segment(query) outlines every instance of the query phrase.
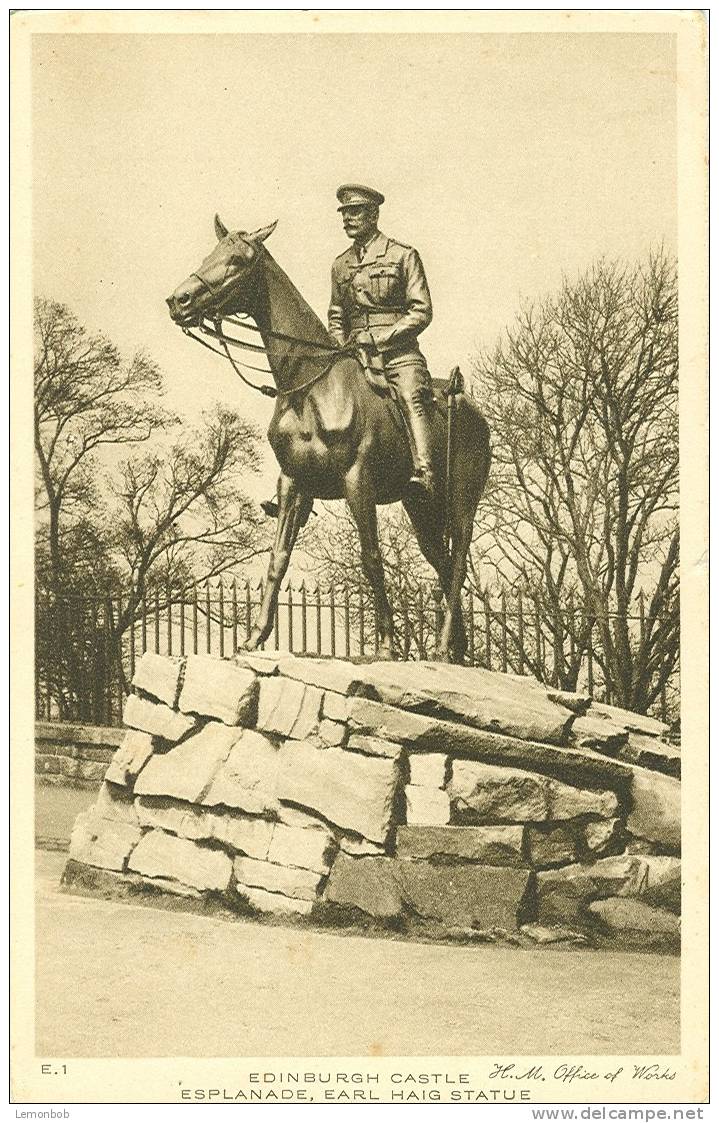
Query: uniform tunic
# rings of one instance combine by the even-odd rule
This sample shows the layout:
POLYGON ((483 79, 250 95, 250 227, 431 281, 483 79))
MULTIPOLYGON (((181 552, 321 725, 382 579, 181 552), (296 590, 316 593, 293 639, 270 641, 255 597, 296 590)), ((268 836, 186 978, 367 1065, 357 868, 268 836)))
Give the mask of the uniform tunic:
POLYGON ((422 412, 432 388, 424 356, 419 348, 417 337, 432 320, 431 297, 420 256, 415 249, 387 237, 379 231, 366 245, 361 260, 354 244, 334 260, 332 267, 332 290, 328 318, 328 330, 337 343, 344 344, 358 331, 369 331, 384 362, 386 375, 412 412, 422 412))

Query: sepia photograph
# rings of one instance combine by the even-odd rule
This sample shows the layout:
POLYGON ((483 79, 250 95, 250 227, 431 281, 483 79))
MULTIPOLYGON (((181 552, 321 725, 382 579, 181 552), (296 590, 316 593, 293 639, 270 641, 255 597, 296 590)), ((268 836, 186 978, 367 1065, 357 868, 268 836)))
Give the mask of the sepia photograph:
POLYGON ((12 535, 13 1101, 47 1103, 454 1102, 513 1105, 552 1103, 701 1103, 707 1100, 708 709, 707 26, 702 11, 430 12, 28 12, 11 15, 13 295, 11 361, 12 535))

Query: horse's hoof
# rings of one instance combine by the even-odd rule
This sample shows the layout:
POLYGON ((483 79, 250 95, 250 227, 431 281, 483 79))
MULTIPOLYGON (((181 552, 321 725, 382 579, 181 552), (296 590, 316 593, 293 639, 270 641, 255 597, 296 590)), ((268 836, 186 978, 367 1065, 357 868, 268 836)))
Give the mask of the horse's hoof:
POLYGON ((244 652, 251 653, 256 651, 259 649, 261 642, 261 637, 259 633, 253 633, 251 636, 238 646, 238 654, 242 654, 244 652))

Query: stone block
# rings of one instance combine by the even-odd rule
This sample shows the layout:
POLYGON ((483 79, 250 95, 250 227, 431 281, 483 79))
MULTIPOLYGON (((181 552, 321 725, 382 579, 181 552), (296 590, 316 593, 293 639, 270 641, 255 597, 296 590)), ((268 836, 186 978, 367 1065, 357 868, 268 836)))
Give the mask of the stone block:
POLYGON ((268 892, 280 893, 284 896, 312 901, 316 898, 317 890, 321 880, 321 875, 307 869, 289 868, 266 861, 260 861, 247 857, 237 857, 234 862, 234 870, 237 883, 247 887, 263 889, 268 892))
POLYGON ((277 809, 277 774, 279 762, 278 750, 269 738, 253 730, 241 730, 238 738, 236 729, 234 743, 218 770, 202 801, 207 806, 223 806, 240 809, 251 814, 262 814, 277 809))
POLYGON ((136 824, 103 818, 91 809, 79 815, 75 822, 71 836, 69 854, 71 859, 93 866, 118 871, 122 871, 128 858, 141 838, 141 828, 136 824))
POLYGON ((446 754, 432 753, 410 753, 409 758, 410 778, 409 782, 413 785, 440 788, 444 788, 448 777, 449 758, 446 754))
POLYGON ((376 842, 384 842, 391 827, 392 811, 398 780, 398 770, 394 761, 384 758, 376 758, 333 748, 318 748, 305 742, 287 741, 280 749, 280 762, 277 791, 279 799, 317 812, 331 823, 376 842))
POLYGON ((450 803, 448 793, 442 789, 410 785, 405 786, 406 810, 406 824, 437 826, 441 826, 450 822, 450 803))
POLYGON ((208 813, 190 803, 175 801, 168 798, 147 797, 141 796, 136 799, 135 808, 141 827, 160 829, 173 834, 196 841, 201 840, 210 840, 213 836, 213 823, 208 813))
POLYGON ((215 718, 230 726, 241 725, 246 726, 255 724, 259 681, 254 672, 231 661, 207 656, 192 655, 187 658, 184 680, 179 700, 179 708, 184 712, 215 718))
POLYGON ((94 810, 96 814, 106 819, 138 825, 139 823, 138 816, 131 795, 122 788, 104 782, 100 787, 94 810))
POLYGON ((125 704, 123 721, 133 729, 140 729, 146 733, 151 733, 153 737, 161 737, 166 741, 178 741, 197 724, 194 718, 170 709, 164 702, 151 702, 146 698, 140 698, 139 694, 130 694, 125 704))
POLYGON ((584 839, 587 850, 598 857, 610 846, 617 836, 620 823, 619 818, 614 819, 602 819, 591 821, 585 824, 583 828, 584 839))
POLYGON ((318 737, 321 742, 330 746, 338 747, 344 743, 347 733, 346 727, 344 723, 336 721, 323 717, 319 724, 318 737))
POLYGON ((560 943, 586 944, 587 940, 584 935, 571 929, 557 925, 549 927, 536 924, 527 924, 521 926, 520 930, 522 934, 528 937, 538 944, 545 945, 560 943))
POLYGON ((314 901, 288 897, 282 894, 244 885, 238 883, 235 887, 237 894, 256 911, 264 913, 280 915, 298 915, 307 916, 311 913, 314 901))
POLYGON ((548 781, 545 777, 519 770, 472 761, 456 760, 453 764, 449 793, 453 818, 460 822, 539 821, 545 820, 549 813, 548 781))
POLYGON ((619 891, 618 896, 634 895, 647 903, 678 913, 681 911, 681 859, 672 856, 652 855, 644 855, 639 858, 639 868, 634 883, 619 891))
POLYGON ((192 803, 198 803, 209 788, 220 765, 228 756, 231 746, 238 739, 239 729, 230 728, 219 722, 210 722, 197 733, 164 754, 154 754, 139 776, 135 784, 135 794, 149 796, 169 796, 192 803))
POLYGON ((344 695, 327 690, 324 695, 322 705, 322 716, 331 720, 346 723, 348 715, 348 703, 347 699, 344 695))
POLYGON ((212 838, 233 850, 253 858, 263 860, 267 858, 273 832, 274 824, 263 819, 224 814, 210 814, 212 825, 212 838))
POLYGON ((132 681, 133 686, 172 708, 176 706, 179 689, 179 685, 184 659, 149 652, 145 652, 136 667, 135 674, 132 681))
POLYGON ((396 849, 398 858, 433 859, 453 858, 479 862, 484 865, 520 867, 524 865, 522 854, 524 828, 518 824, 480 827, 444 826, 431 827, 411 826, 399 826, 397 830, 396 849))
POLYGON ((277 808, 276 817, 278 822, 288 826, 303 829, 319 829, 326 830, 327 828, 325 821, 306 811, 296 807, 280 803, 277 808))
POLYGON ((347 750, 363 753, 367 755, 385 757, 392 759, 397 759, 403 751, 400 744, 372 736, 353 733, 349 738, 347 744, 347 750))
POLYGON ((267 856, 268 861, 282 866, 303 868, 323 875, 327 873, 335 846, 333 836, 325 829, 305 829, 277 823, 274 828, 267 856))
POLYGON ((244 651, 234 656, 233 660, 236 665, 260 675, 276 675, 281 656, 275 652, 258 650, 256 651, 244 651))
POLYGON ((679 781, 671 777, 637 767, 633 770, 631 798, 632 804, 626 827, 632 834, 678 852, 681 844, 681 785, 679 781))
POLYGON ((119 785, 130 786, 152 755, 153 751, 153 739, 150 734, 134 730, 129 730, 123 742, 114 755, 105 775, 106 780, 119 785))
POLYGON ((582 789, 550 779, 547 786, 549 802, 548 817, 553 820, 566 820, 589 814, 609 818, 616 816, 618 809, 618 799, 612 791, 595 791, 582 789))
POLYGON ((260 687, 257 728, 264 732, 286 738, 301 740, 317 732, 322 698, 321 691, 312 686, 280 676, 260 679, 260 687))
POLYGON ((564 707, 549 700, 545 689, 528 687, 525 683, 503 674, 475 667, 448 666, 434 662, 404 663, 379 662, 355 668, 356 676, 367 689, 371 688, 379 700, 404 710, 449 716, 461 724, 492 731, 502 732, 526 740, 535 740, 559 744, 565 744, 574 715, 564 707))
POLYGON ((279 672, 283 676, 313 687, 343 695, 353 693, 361 687, 362 669, 344 660, 325 658, 311 658, 286 655, 279 658, 279 672))
POLYGON ((590 713, 607 719, 630 732, 634 732, 659 738, 666 734, 669 728, 666 724, 655 718, 593 700, 590 713))
POLYGON ((622 747, 628 743, 629 735, 627 729, 605 716, 596 712, 593 705, 589 712, 584 716, 577 718, 573 724, 571 737, 572 741, 580 747, 605 753, 609 755, 617 755, 622 747))
POLYGON ((402 711, 363 697, 350 697, 348 701, 348 722, 351 733, 365 734, 404 744, 410 751, 446 753, 476 761, 536 771, 559 778, 562 782, 597 787, 627 786, 630 781, 632 765, 580 749, 526 740, 500 732, 484 730, 431 716, 402 711))
POLYGON ((577 851, 575 839, 571 832, 562 827, 552 827, 548 829, 530 825, 527 829, 528 850, 531 864, 536 867, 542 867, 573 863, 577 861, 577 851))
POLYGON ((473 927, 485 929, 499 928, 511 931, 516 929, 521 905, 530 877, 529 871, 495 866, 484 866, 476 864, 438 866, 428 862, 397 859, 393 870, 403 898, 414 914, 426 919, 436 921, 446 927, 473 927))
POLYGON ((146 877, 167 879, 201 891, 227 891, 232 873, 232 860, 220 850, 210 849, 190 840, 168 834, 161 830, 151 830, 143 836, 131 855, 128 868, 146 877))
POLYGON ((597 920, 615 937, 644 945, 654 942, 676 942, 680 935, 680 918, 673 913, 650 905, 638 900, 615 897, 591 902, 587 908, 592 917, 597 920))
POLYGON ((351 734, 363 734, 373 736, 385 741, 423 745, 438 735, 437 722, 434 718, 402 711, 391 706, 361 697, 353 697, 348 700, 348 722, 351 734))
POLYGON ((659 741, 656 737, 630 731, 627 744, 622 747, 618 755, 624 760, 637 764, 650 770, 660 772, 678 779, 681 777, 681 752, 678 748, 659 741))
MULTIPOLYGON (((611 897, 642 897, 650 885, 650 875, 646 864, 647 856, 625 854, 615 857, 602 858, 590 865, 573 864, 537 874, 537 889, 539 905, 539 919, 543 923, 578 923, 585 917, 589 902, 595 899, 611 897)), ((658 866, 655 872, 655 885, 659 884, 662 875, 658 866)), ((668 867, 666 873, 667 883, 671 886, 671 876, 668 867)))
POLYGON ((386 853, 385 847, 356 835, 343 835, 340 839, 339 845, 342 851, 348 855, 357 857, 378 856, 384 856, 386 853))
POLYGON ((355 908, 375 918, 386 920, 398 918, 402 913, 402 897, 394 875, 395 860, 382 857, 352 857, 340 852, 334 863, 323 895, 325 900, 340 906, 355 908))
POLYGON ((536 773, 468 760, 454 760, 449 790, 453 814, 460 821, 482 822, 501 821, 524 821, 535 822, 570 819, 588 814, 607 817, 617 814, 618 800, 613 792, 585 790, 536 773))

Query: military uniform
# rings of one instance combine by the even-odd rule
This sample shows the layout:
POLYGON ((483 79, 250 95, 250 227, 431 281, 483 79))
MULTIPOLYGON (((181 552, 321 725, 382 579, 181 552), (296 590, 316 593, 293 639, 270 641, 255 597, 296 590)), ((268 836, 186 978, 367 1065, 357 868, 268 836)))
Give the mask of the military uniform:
MULTIPOLYGON (((331 272, 332 287, 327 329, 341 346, 361 333, 369 333, 381 358, 385 376, 395 391, 411 433, 415 468, 420 472, 429 472, 430 462, 427 415, 428 407, 433 400, 432 385, 425 358, 419 348, 417 337, 432 320, 431 298, 421 259, 416 249, 388 237, 377 230, 364 246, 353 245, 334 260, 331 272)), ((342 187, 338 192, 339 200, 355 198, 342 187)))

